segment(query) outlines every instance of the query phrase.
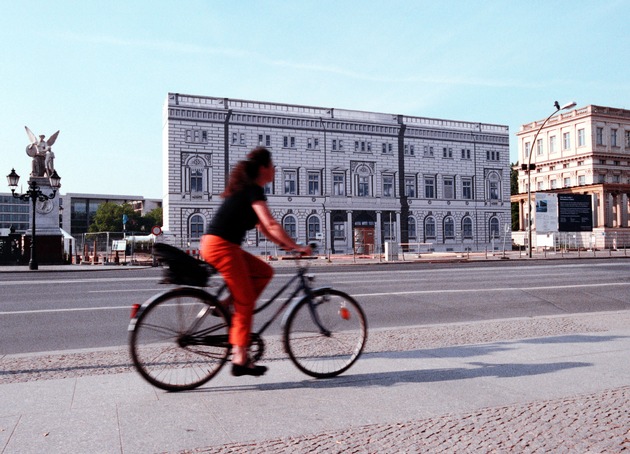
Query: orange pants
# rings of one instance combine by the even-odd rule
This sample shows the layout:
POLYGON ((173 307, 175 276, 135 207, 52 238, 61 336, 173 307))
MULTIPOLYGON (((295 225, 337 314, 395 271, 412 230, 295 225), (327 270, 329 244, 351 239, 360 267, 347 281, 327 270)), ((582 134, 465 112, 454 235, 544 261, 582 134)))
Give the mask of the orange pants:
POLYGON ((258 298, 273 276, 273 268, 269 265, 255 256, 243 250, 240 246, 213 235, 204 235, 202 238, 200 251, 203 258, 219 272, 227 285, 233 299, 234 309, 229 335, 229 341, 233 346, 248 347, 250 342, 250 334, 252 326, 253 312, 258 298))

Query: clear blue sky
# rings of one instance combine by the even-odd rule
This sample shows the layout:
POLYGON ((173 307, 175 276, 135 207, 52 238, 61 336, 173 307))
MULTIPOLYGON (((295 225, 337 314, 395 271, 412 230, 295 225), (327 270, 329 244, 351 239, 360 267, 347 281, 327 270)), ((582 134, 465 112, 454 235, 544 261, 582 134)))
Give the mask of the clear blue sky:
MULTIPOLYGON (((578 106, 594 104, 630 109, 630 34, 628 27, 630 0, 577 0, 347 1, 340 0, 294 1, 160 1, 23 0, 4 2, 0 16, 0 149, 3 177, 14 167, 25 185, 30 169, 24 125, 40 135, 62 130, 55 145, 56 167, 62 178, 62 192, 108 193, 162 198, 162 107, 168 92, 290 103, 502 124, 510 126, 512 162, 517 160, 515 135, 521 124, 544 118, 553 111, 553 102, 577 101, 578 106)), ((0 192, 9 192, 4 177, 0 192)))

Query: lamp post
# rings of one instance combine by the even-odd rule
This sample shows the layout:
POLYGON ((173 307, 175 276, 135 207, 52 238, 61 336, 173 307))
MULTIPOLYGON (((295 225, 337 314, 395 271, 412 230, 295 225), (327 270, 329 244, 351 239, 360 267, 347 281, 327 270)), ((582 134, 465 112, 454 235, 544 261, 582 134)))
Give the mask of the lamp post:
POLYGON ((8 184, 11 189, 13 197, 22 200, 32 200, 32 238, 30 248, 30 253, 29 270, 38 270, 38 265, 36 255, 36 201, 43 202, 54 198, 58 189, 61 187, 60 182, 61 178, 55 170, 49 178, 52 194, 44 194, 34 179, 29 180, 29 190, 22 194, 18 194, 15 192, 20 178, 13 168, 11 172, 7 177, 8 184))
POLYGON ((528 176, 528 195, 527 199, 528 203, 528 255, 530 259, 532 256, 532 214, 531 191, 531 171, 535 169, 535 164, 530 164, 538 136, 550 118, 560 111, 569 109, 575 107, 576 103, 572 102, 566 104, 562 106, 559 105, 558 101, 554 101, 554 106, 556 110, 550 115, 546 119, 539 128, 535 135, 529 151, 528 161, 527 165, 523 164, 522 169, 526 171, 528 176))

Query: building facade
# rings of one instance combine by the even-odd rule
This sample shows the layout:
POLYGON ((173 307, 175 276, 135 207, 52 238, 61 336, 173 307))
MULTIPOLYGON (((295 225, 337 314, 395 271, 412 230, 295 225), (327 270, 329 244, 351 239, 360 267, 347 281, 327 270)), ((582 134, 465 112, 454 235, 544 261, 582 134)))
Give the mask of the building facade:
MULTIPOLYGON (((514 232, 515 240, 522 243, 528 226, 528 207, 527 202, 528 180, 531 179, 532 204, 537 192, 587 194, 592 195, 593 232, 584 233, 577 239, 578 245, 609 247, 628 232, 629 222, 630 166, 630 110, 590 105, 551 118, 532 143, 544 120, 537 121, 523 125, 517 134, 518 140, 519 163, 527 163, 532 152, 531 160, 536 166, 528 177, 527 171, 519 168, 518 182, 519 194, 513 196, 512 201, 519 204, 519 233, 514 232)), ((531 221, 535 230, 535 215, 531 221)))
MULTIPOLYGON (((265 188, 272 212, 291 236, 299 242, 317 243, 321 250, 333 253, 380 252, 386 240, 411 248, 423 246, 436 251, 484 250, 510 237, 510 202, 509 132, 507 126, 328 108, 169 93, 164 108, 163 131, 164 194, 163 203, 165 240, 180 247, 195 249, 203 232, 219 205, 230 169, 255 146, 261 145, 271 149, 276 169, 275 181, 265 188)), ((270 245, 253 230, 246 241, 250 247, 264 253, 270 245)))
POLYGON ((17 233, 24 233, 30 228, 31 216, 30 210, 31 208, 31 202, 27 200, 23 200, 13 197, 12 193, 0 193, 0 229, 4 229, 8 230, 12 229, 17 233))

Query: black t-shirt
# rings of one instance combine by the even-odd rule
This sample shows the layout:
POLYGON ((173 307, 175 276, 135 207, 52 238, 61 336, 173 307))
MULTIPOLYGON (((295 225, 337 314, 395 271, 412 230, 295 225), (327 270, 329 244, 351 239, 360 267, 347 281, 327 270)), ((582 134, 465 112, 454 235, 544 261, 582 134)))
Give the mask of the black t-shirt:
POLYGON ((218 236, 226 240, 239 245, 243 242, 247 231, 255 227, 259 220, 255 212, 252 207, 252 203, 256 201, 267 201, 263 188, 257 185, 251 185, 225 199, 217 211, 211 222, 206 229, 206 233, 218 236))

